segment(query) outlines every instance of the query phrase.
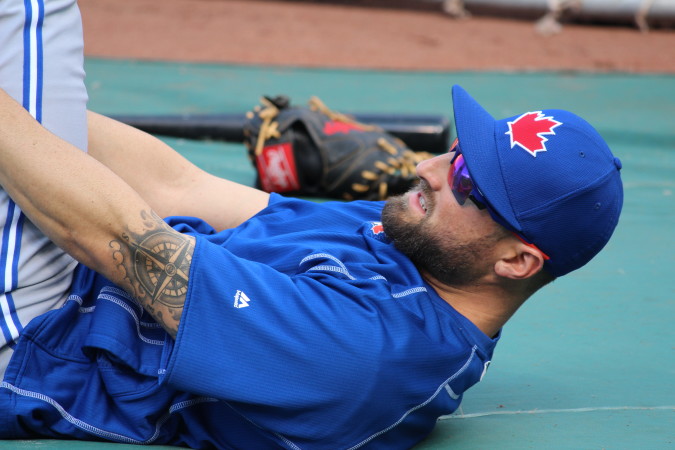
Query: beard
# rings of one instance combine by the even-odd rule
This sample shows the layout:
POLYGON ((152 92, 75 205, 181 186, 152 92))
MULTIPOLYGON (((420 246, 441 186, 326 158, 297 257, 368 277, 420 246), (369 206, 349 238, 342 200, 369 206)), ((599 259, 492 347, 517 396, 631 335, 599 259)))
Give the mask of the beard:
MULTIPOLYGON (((412 223, 406 220, 408 209, 408 201, 406 196, 398 196, 389 199, 385 205, 382 214, 382 223, 385 233, 392 241, 398 250, 405 254, 420 271, 429 275, 444 284, 454 286, 467 286, 473 284, 487 272, 489 260, 488 252, 498 239, 496 234, 479 239, 468 241, 460 241, 449 232, 452 224, 448 224, 441 228, 432 226, 426 215, 420 222, 412 223)), ((427 203, 427 211, 432 212, 434 204, 429 204, 432 195, 426 195, 427 203)), ((417 189, 428 189, 425 185, 417 189)))

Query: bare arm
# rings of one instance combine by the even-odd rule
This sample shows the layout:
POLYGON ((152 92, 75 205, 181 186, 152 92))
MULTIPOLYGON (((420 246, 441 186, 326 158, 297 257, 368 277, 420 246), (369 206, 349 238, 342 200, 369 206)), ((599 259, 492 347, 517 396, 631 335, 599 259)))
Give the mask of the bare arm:
POLYGON ((47 131, 1 89, 0 92, 0 183, 29 218, 52 240, 75 258, 123 287, 140 302, 171 335, 176 335, 184 303, 192 254, 194 250, 194 238, 180 234, 166 225, 136 191, 99 162, 47 131))
POLYGON ((231 181, 216 177, 200 169, 176 152, 162 141, 146 133, 97 113, 89 112, 89 153, 120 176, 146 200, 160 216, 183 215, 199 217, 218 230, 235 227, 267 206, 269 194, 231 181))

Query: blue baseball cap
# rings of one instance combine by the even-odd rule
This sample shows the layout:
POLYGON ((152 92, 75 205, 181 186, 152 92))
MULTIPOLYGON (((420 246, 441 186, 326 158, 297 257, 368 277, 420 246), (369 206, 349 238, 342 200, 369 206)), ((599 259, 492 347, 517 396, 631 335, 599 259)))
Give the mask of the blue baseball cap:
POLYGON ((617 225, 623 202, 623 188, 620 175, 621 163, 612 153, 604 140, 593 127, 580 117, 567 111, 554 109, 536 110, 502 120, 496 120, 460 86, 453 86, 452 90, 455 124, 459 141, 471 178, 493 212, 497 214, 503 224, 543 251, 550 258, 543 265, 554 276, 562 276, 585 265, 605 246, 617 225))

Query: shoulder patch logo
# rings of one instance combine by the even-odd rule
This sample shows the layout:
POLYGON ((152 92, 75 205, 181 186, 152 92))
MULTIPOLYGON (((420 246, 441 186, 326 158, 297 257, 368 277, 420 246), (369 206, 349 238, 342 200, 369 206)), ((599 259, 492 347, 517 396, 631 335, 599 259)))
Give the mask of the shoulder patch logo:
POLYGON ((554 129, 562 124, 562 122, 556 121, 550 116, 545 116, 542 111, 527 112, 512 121, 508 122, 509 131, 504 134, 510 135, 511 144, 511 148, 517 145, 535 157, 538 152, 547 151, 545 143, 549 140, 545 135, 555 135, 554 129))
POLYGON ((234 307, 237 308, 243 308, 248 307, 251 300, 249 298, 245 293, 239 290, 237 290, 235 295, 234 298, 234 307))
POLYGON ((390 241, 386 234, 383 226, 381 222, 377 221, 366 221, 359 229, 363 234, 369 238, 372 238, 381 242, 386 243, 390 243, 390 241))

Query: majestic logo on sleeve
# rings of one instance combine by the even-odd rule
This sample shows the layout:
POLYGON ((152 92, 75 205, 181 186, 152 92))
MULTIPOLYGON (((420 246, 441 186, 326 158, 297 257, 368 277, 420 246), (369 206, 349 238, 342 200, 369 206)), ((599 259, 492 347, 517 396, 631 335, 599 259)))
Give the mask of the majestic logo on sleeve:
POLYGON ((537 152, 542 152, 547 150, 545 145, 548 140, 547 135, 555 135, 554 129, 563 123, 555 120, 550 116, 546 116, 540 111, 524 113, 523 115, 508 123, 509 130, 505 134, 510 135, 511 143, 511 148, 517 145, 528 152, 535 157, 537 152))
POLYGON ((249 297, 242 291, 241 290, 237 290, 235 295, 234 298, 234 307, 237 308, 244 308, 249 306, 251 301, 249 297))

